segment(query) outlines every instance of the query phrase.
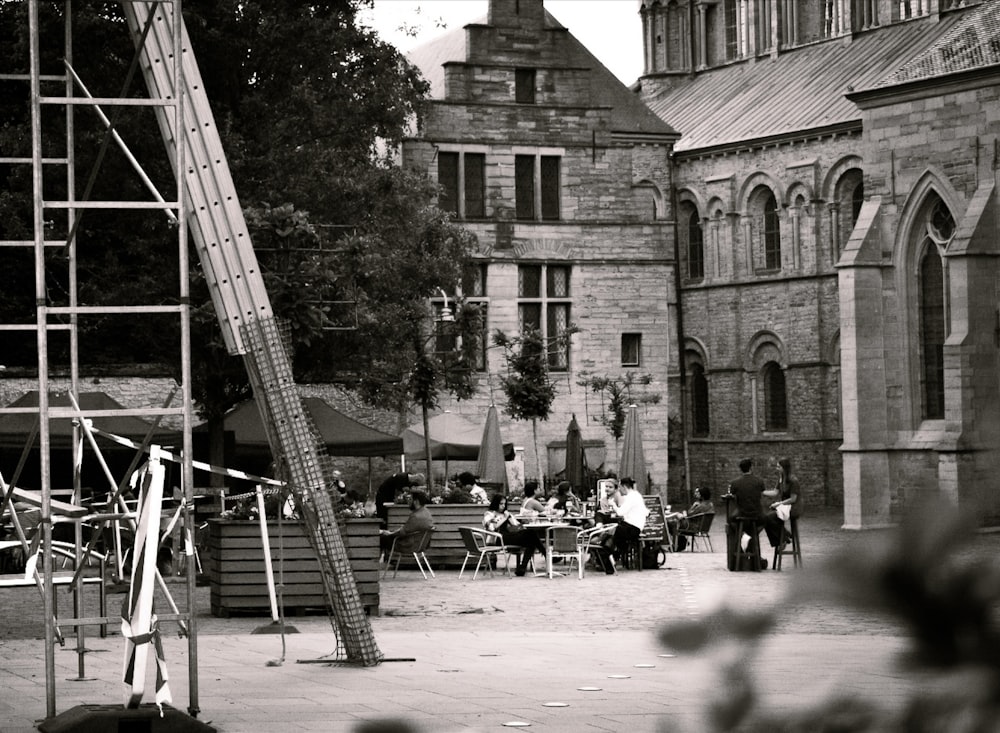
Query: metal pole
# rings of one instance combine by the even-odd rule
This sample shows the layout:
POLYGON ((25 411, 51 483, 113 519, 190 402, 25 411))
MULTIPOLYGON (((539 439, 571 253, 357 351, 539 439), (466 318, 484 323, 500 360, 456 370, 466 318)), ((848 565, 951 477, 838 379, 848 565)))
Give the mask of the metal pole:
POLYGON ((55 632, 51 553, 51 476, 48 377, 47 312, 44 245, 45 235, 42 161, 40 65, 40 48, 38 10, 38 0, 30 0, 28 9, 29 21, 30 92, 33 186, 33 219, 36 314, 36 340, 38 364, 41 489, 41 513, 40 526, 42 547, 43 609, 45 620, 45 648, 44 655, 46 682, 46 703, 47 717, 54 717, 56 708, 54 648, 55 632))

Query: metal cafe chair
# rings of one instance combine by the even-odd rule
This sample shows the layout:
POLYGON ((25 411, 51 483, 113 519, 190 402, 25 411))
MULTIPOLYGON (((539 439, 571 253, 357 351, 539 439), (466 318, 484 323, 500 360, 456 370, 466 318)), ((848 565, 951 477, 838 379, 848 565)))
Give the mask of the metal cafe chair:
POLYGON ((435 528, 433 527, 425 531, 396 535, 386 559, 386 564, 383 574, 384 578, 395 557, 395 566, 393 575, 395 579, 400 561, 404 554, 412 554, 412 555, 425 580, 428 572, 432 578, 436 577, 425 555, 425 550, 429 548, 435 528))
POLYGON ((460 526, 458 529, 464 545, 466 553, 459 576, 461 578, 467 563, 474 556, 478 557, 473 577, 474 581, 484 563, 491 576, 494 574, 492 559, 498 558, 501 554, 505 554, 505 573, 509 575, 509 561, 510 555, 514 548, 509 548, 504 543, 503 536, 499 533, 476 527, 460 526))
POLYGON ((614 533, 616 525, 609 524, 578 531, 577 542, 580 552, 580 574, 582 579, 586 562, 588 557, 592 558, 596 568, 604 570, 604 560, 600 551, 607 536, 614 533))
POLYGON ((559 525, 548 528, 546 548, 547 572, 549 578, 554 577, 553 562, 555 558, 569 559, 566 568, 566 573, 557 573, 561 575, 568 574, 571 570, 573 562, 577 562, 579 579, 583 579, 583 564, 584 558, 578 540, 579 531, 575 527, 568 525, 559 525))
POLYGON ((679 530, 679 534, 688 538, 691 551, 695 550, 696 541, 700 539, 707 545, 709 552, 714 552, 709 532, 715 516, 715 512, 708 512, 688 517, 688 526, 679 530))

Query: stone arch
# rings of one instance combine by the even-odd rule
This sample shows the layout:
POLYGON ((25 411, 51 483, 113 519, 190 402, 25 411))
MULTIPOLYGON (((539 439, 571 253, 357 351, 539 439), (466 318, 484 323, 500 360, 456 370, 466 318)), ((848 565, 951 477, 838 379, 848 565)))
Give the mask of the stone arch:
POLYGON ((678 203, 691 203, 699 213, 702 218, 706 218, 708 214, 708 209, 702 198, 701 194, 693 188, 685 187, 678 190, 677 197, 678 203))
POLYGON ((809 206, 813 199, 814 192, 812 188, 809 184, 799 181, 797 181, 788 187, 785 201, 782 203, 787 209, 797 205, 797 201, 801 198, 805 205, 809 206))
POLYGON ((757 192, 760 187, 765 187, 769 189, 779 204, 785 202, 786 198, 785 190, 779 181, 765 171, 757 171, 747 177, 741 186, 737 198, 739 211, 745 213, 750 207, 751 199, 757 192))
POLYGON ((720 215, 719 218, 724 218, 726 214, 727 210, 726 204, 720 196, 712 196, 706 204, 704 209, 705 217, 710 219, 715 218, 717 213, 720 215))
POLYGON ((830 201, 834 200, 833 196, 837 182, 842 178, 845 172, 851 169, 858 169, 863 171, 863 160, 859 155, 853 154, 849 154, 844 156, 835 162, 829 169, 824 177, 819 194, 823 200, 830 201))
POLYGON ((767 361, 776 361, 783 369, 787 367, 784 344, 778 335, 773 331, 765 329, 757 332, 748 342, 744 357, 744 369, 749 372, 755 372, 762 368, 767 361))
POLYGON ((915 430, 925 418, 925 397, 924 368, 928 366, 921 321, 921 263, 929 248, 934 247, 943 271, 943 309, 947 314, 949 294, 947 288, 947 258, 942 256, 946 246, 928 241, 925 225, 930 209, 940 201, 948 211, 956 227, 965 212, 964 201, 941 171, 929 168, 916 180, 900 212, 893 252, 894 272, 898 296, 897 310, 901 331, 901 356, 904 372, 908 377, 903 422, 915 430))
POLYGON ((703 340, 696 337, 686 336, 684 346, 685 358, 688 359, 687 355, 690 353, 693 359, 701 360, 699 361, 707 367, 708 363, 708 350, 703 340))
POLYGON ((841 340, 840 329, 837 329, 833 336, 823 345, 823 349, 820 357, 828 364, 833 367, 840 368, 840 362, 841 340))
POLYGON ((633 192, 648 193, 652 201, 653 210, 652 213, 652 220, 662 220, 666 218, 666 201, 661 188, 654 181, 644 178, 633 182, 632 186, 633 192))

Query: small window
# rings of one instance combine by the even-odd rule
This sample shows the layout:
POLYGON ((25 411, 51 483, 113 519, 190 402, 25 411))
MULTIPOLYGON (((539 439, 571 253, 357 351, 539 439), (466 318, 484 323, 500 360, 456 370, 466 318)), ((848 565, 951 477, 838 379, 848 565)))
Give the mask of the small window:
POLYGON ((693 364, 690 369, 690 391, 692 426, 692 435, 696 437, 706 437, 710 433, 709 410, 709 394, 708 383, 703 366, 699 364, 693 364))
POLYGON ((458 186, 459 154, 455 152, 439 152, 438 157, 438 181, 440 189, 438 206, 442 210, 457 216, 459 212, 459 190, 458 186))
POLYGON ((641 364, 641 344, 642 336, 638 333, 624 333, 621 338, 621 364, 625 367, 639 367, 641 364))
POLYGON ((704 279, 704 248, 700 218, 696 210, 692 210, 687 223, 688 247, 688 277, 694 280, 704 279))
POLYGON ((536 73, 534 69, 515 69, 515 102, 523 104, 535 104, 536 73))
POLYGON ((529 155, 516 155, 515 160, 515 212, 516 218, 522 220, 535 218, 535 156, 529 155))
POLYGON ((558 220, 560 216, 560 158, 556 156, 542 156, 540 161, 541 167, 541 203, 543 220, 558 220))
POLYGON ((485 154, 479 153, 465 153, 464 158, 464 172, 465 176, 464 187, 465 198, 464 203, 464 218, 485 218, 485 154))
POLYGON ((772 193, 764 203, 764 240, 765 268, 769 270, 779 270, 781 266, 780 220, 778 216, 777 203, 772 193))
POLYGON ((763 369, 763 379, 765 394, 765 431, 786 431, 788 426, 787 421, 787 407, 785 375, 780 366, 775 362, 768 362, 763 369))

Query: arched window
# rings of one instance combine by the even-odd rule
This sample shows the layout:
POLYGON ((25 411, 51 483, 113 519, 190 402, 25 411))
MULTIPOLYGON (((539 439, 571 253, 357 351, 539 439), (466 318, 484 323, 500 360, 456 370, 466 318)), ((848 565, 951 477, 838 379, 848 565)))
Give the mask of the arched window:
POLYGON ((777 210, 777 204, 773 193, 770 193, 764 202, 763 213, 763 224, 765 269, 781 269, 781 254, 780 225, 777 210))
POLYGON ((690 366, 689 377, 689 388, 691 407, 691 432, 694 437, 707 437, 710 431, 708 382, 702 365, 697 363, 690 366))
POLYGON ((687 217, 687 235, 688 277, 692 279, 702 279, 704 275, 704 243, 700 219, 697 210, 692 209, 687 217))
POLYGON ((944 362, 943 349, 946 336, 944 267, 938 247, 945 247, 954 233, 955 225, 947 208, 940 199, 931 207, 926 224, 926 237, 919 267, 920 332, 922 391, 922 419, 943 419, 945 415, 944 362))
POLYGON ((769 431, 786 431, 788 426, 785 376, 783 371, 778 363, 772 361, 765 364, 762 370, 762 379, 764 390, 764 430, 769 431))

